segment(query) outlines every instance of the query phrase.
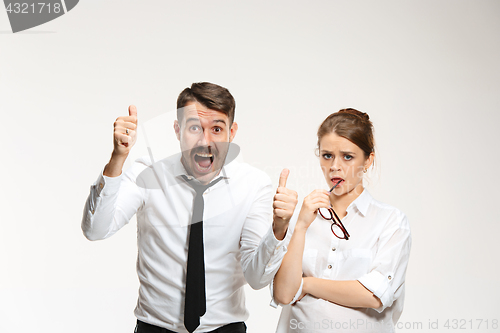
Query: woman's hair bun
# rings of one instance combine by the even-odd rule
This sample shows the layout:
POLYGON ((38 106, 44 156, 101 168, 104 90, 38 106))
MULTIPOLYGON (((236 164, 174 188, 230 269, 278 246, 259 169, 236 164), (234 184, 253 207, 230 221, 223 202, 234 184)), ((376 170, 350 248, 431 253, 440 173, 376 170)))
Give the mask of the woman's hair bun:
POLYGON ((368 114, 357 110, 352 108, 345 108, 347 109, 342 109, 337 112, 339 114, 350 114, 359 117, 364 120, 367 121, 369 121, 369 116, 368 114))

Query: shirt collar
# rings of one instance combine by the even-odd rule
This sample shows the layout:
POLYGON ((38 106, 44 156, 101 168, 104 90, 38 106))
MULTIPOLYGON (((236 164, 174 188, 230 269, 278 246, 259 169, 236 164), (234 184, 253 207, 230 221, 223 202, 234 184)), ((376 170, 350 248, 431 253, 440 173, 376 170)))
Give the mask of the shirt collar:
POLYGON ((347 211, 351 211, 354 207, 365 217, 367 213, 371 202, 373 199, 372 197, 366 189, 364 189, 362 193, 348 206, 347 211))

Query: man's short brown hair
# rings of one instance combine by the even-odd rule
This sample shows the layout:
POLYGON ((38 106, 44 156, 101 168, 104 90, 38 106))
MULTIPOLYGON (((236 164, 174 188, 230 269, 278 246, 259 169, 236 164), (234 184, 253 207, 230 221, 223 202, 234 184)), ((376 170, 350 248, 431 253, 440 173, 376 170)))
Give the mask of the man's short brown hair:
POLYGON ((180 122, 183 116, 182 108, 191 102, 198 102, 207 108, 221 112, 228 116, 230 124, 233 123, 235 111, 235 101, 228 89, 212 83, 206 82, 202 82, 198 83, 194 83, 189 87, 183 90, 180 94, 177 100, 177 118, 180 122))

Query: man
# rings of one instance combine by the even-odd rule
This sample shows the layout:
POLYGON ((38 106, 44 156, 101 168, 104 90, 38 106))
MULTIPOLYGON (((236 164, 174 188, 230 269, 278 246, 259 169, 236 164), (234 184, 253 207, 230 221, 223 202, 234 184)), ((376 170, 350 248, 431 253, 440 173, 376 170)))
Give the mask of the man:
POLYGON ((89 240, 103 239, 111 236, 127 223, 137 213, 138 233, 138 252, 137 271, 140 283, 139 296, 135 314, 138 320, 135 332, 246 332, 244 321, 249 317, 244 302, 243 286, 247 281, 253 289, 263 288, 271 282, 286 251, 285 236, 290 218, 297 202, 297 193, 285 187, 288 170, 282 172, 278 189, 274 198, 270 180, 264 173, 246 164, 230 160, 228 151, 238 129, 234 118, 235 102, 228 90, 214 83, 196 83, 182 91, 177 100, 178 115, 173 127, 180 143, 181 153, 156 163, 147 158, 139 159, 122 175, 122 167, 137 138, 137 108, 129 106, 129 116, 119 117, 114 124, 114 149, 110 160, 93 186, 87 201, 82 222, 82 230, 89 240), (272 226, 270 214, 274 206, 272 226))

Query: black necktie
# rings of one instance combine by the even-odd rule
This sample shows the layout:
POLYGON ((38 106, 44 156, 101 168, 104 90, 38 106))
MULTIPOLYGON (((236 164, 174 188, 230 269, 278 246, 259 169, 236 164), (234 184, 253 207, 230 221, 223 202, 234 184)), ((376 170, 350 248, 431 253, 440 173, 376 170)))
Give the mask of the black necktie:
POLYGON ((197 184, 183 176, 188 183, 196 192, 193 208, 193 212, 189 234, 189 244, 187 265, 185 299, 184 318, 184 325, 189 332, 193 332, 200 324, 200 317, 204 315, 206 311, 205 273, 204 258, 203 227, 203 217, 204 203, 203 194, 205 190, 219 182, 223 178, 218 178, 207 185, 197 184))

